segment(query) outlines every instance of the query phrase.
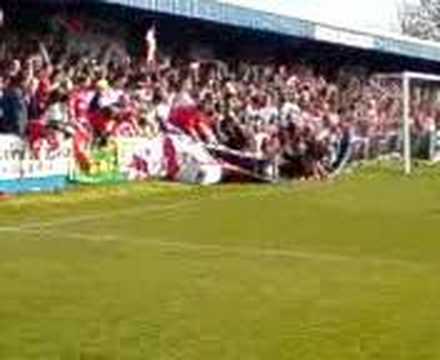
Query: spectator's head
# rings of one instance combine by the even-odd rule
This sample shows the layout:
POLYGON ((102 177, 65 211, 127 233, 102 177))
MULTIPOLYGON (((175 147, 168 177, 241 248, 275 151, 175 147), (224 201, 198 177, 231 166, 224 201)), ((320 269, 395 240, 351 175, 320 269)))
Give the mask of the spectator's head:
POLYGON ((104 79, 100 79, 96 84, 96 88, 97 92, 102 93, 103 93, 107 92, 110 88, 108 81, 104 79))
POLYGON ((10 76, 13 77, 17 76, 21 70, 21 63, 19 59, 14 59, 11 64, 9 72, 10 76))

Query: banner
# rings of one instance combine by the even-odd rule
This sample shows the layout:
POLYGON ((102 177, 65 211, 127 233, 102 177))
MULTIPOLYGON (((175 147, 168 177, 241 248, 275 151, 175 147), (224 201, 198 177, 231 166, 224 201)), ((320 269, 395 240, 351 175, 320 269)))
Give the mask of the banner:
POLYGON ((154 178, 158 179, 165 178, 167 175, 166 164, 164 160, 163 145, 163 136, 159 136, 152 139, 140 138, 118 138, 115 140, 117 148, 117 160, 119 170, 123 177, 129 180, 142 180, 148 178, 154 178))
POLYGON ((204 144, 200 142, 196 142, 186 135, 160 135, 152 139, 144 139, 140 138, 128 139, 116 139, 118 154, 118 164, 120 171, 124 177, 130 180, 136 180, 155 179, 168 180, 185 183, 206 185, 219 183, 222 179, 223 171, 221 164, 209 154, 204 144))
POLYGON ((90 166, 86 169, 81 168, 77 162, 69 177, 70 182, 85 184, 109 184, 118 183, 125 180, 125 178, 121 172, 118 164, 117 149, 116 143, 112 142, 107 146, 100 148, 94 148, 90 149, 88 155, 90 166))
POLYGON ((196 142, 189 137, 184 135, 177 135, 179 136, 168 137, 168 140, 172 142, 177 155, 178 169, 175 176, 175 181, 191 184, 211 185, 220 183, 223 179, 223 165, 215 158, 211 155, 204 144, 200 142, 196 142))
POLYGON ((18 137, 11 135, 2 135, 0 138, 0 192, 15 193, 19 192, 46 191, 65 188, 66 184, 66 180, 72 163, 72 144, 70 140, 62 143, 57 148, 43 147, 37 155, 29 148, 28 144, 18 137))

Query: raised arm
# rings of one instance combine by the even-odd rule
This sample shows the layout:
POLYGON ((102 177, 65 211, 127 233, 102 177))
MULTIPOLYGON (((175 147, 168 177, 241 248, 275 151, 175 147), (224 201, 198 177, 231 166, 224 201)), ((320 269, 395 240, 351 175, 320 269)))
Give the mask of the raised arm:
POLYGON ((52 62, 48 51, 46 46, 45 45, 41 40, 39 43, 39 50, 41 55, 42 55, 44 63, 47 65, 52 66, 52 62))

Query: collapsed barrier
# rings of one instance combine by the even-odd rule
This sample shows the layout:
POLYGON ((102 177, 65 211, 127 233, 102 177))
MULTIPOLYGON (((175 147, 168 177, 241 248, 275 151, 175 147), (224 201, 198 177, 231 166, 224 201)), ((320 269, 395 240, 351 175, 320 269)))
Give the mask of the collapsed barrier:
MULTIPOLYGON (((233 174, 236 178, 268 182, 272 181, 264 169, 259 170, 246 167, 245 163, 241 166, 239 160, 236 165, 223 160, 221 156, 214 156, 203 143, 196 142, 186 135, 167 134, 158 136, 152 139, 140 138, 118 138, 111 140, 105 146, 87 149, 88 164, 85 166, 75 159, 73 141, 65 141, 55 148, 43 147, 36 154, 25 141, 16 136, 10 135, 0 136, 0 193, 8 193, 12 194, 34 192, 51 192, 64 189, 70 185, 94 185, 115 184, 132 181, 149 180, 166 180, 191 184, 210 185, 220 183, 229 175, 233 174)), ((258 159, 244 156, 243 162, 258 163, 258 159)), ((226 160, 227 149, 219 147, 218 150, 226 160)))
MULTIPOLYGON (((13 135, 1 135, 0 140, 0 193, 9 194, 36 192, 47 192, 60 191, 71 185, 102 185, 154 179, 172 181, 191 184, 210 185, 229 180, 272 183, 277 181, 276 162, 257 158, 249 154, 231 150, 221 146, 206 146, 184 135, 161 135, 153 139, 139 138, 118 138, 111 140, 105 147, 88 149, 89 166, 83 169, 75 158, 72 141, 64 141, 55 148, 44 147, 36 155, 26 142, 13 135)), ((341 174, 351 162, 381 155, 381 148, 369 149, 369 156, 359 156, 359 144, 363 142, 348 133, 341 140, 332 167, 331 175, 335 177, 341 174)), ((416 140, 413 149, 418 152, 420 157, 436 162, 440 162, 440 130, 435 130, 416 140)), ((384 145, 379 141, 371 141, 387 149, 383 154, 389 153, 390 149, 398 151, 400 141, 391 136, 384 145)))
POLYGON ((271 162, 259 159, 250 154, 236 152, 221 146, 210 147, 200 142, 196 142, 186 135, 180 134, 163 134, 151 139, 141 138, 116 138, 100 149, 91 149, 88 155, 90 166, 85 169, 80 167, 78 162, 69 176, 70 182, 84 184, 106 184, 153 179, 160 180, 166 180, 190 184, 210 185, 220 183, 230 178, 239 179, 247 181, 273 182, 272 173, 268 170, 273 166, 271 162))
MULTIPOLYGON (((0 136, 0 193, 51 192, 64 189, 70 185, 101 185, 154 179, 172 181, 190 184, 210 185, 228 181, 273 183, 278 180, 277 164, 275 160, 261 159, 249 153, 232 150, 222 146, 207 146, 181 134, 163 134, 152 139, 140 138, 116 138, 110 141, 105 146, 87 149, 88 165, 85 167, 75 159, 73 141, 65 141, 55 148, 44 147, 36 154, 26 142, 15 136, 9 135, 0 136)), ((334 172, 339 175, 351 159, 351 142, 349 136, 342 142, 334 164, 334 172)))

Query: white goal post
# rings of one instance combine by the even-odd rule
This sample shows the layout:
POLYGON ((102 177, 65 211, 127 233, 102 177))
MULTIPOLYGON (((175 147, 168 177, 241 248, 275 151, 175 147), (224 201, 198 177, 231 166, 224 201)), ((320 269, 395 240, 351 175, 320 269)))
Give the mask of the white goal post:
POLYGON ((404 169, 405 175, 410 175, 412 171, 412 163, 411 159, 412 155, 411 142, 411 84, 412 80, 418 80, 426 82, 431 82, 440 83, 440 75, 431 74, 407 71, 402 73, 392 74, 380 74, 375 76, 379 78, 386 79, 386 78, 400 80, 402 85, 402 93, 403 113, 402 117, 403 139, 403 149, 404 169))

